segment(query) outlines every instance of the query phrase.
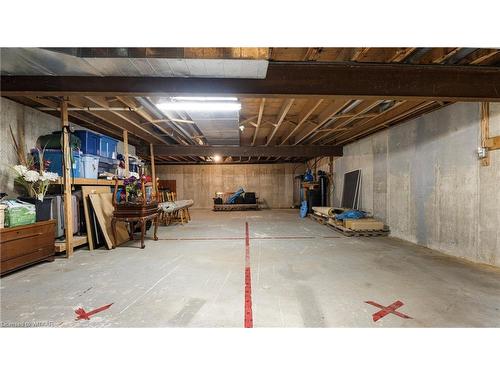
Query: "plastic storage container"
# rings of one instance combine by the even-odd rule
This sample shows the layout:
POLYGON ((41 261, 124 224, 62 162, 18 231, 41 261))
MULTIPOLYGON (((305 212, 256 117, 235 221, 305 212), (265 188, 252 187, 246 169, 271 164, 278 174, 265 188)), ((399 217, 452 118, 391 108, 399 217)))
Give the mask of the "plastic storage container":
POLYGON ((132 172, 139 173, 139 165, 140 167, 139 161, 135 158, 129 157, 129 171, 132 172))
POLYGON ((81 143, 80 148, 83 154, 99 155, 100 143, 101 135, 90 131, 84 130, 78 130, 73 133, 79 138, 81 143))
MULTIPOLYGON (((62 150, 56 150, 46 149, 43 156, 45 160, 51 161, 47 171, 58 173, 59 176, 63 177, 63 173, 62 150)), ((81 177, 81 156, 80 152, 74 151, 73 152, 71 160, 72 169, 72 173, 71 177, 77 178, 81 177)), ((39 157, 35 153, 35 158, 39 157)))
POLYGON ((99 158, 98 167, 98 172, 101 173, 105 172, 113 174, 117 174, 117 169, 119 165, 119 161, 116 159, 109 158, 105 157, 101 157, 99 158))
POLYGON ((81 174, 83 178, 97 179, 98 177, 99 156, 97 156, 89 154, 85 154, 81 157, 82 163, 82 172, 81 174))
POLYGON ((102 135, 100 136, 99 151, 99 156, 103 157, 116 159, 117 155, 117 147, 118 141, 112 138, 102 135))

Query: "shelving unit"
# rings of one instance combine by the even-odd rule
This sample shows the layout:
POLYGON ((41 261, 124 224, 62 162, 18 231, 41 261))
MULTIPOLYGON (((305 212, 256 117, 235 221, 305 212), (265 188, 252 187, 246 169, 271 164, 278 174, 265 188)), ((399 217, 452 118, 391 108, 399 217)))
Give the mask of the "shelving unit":
MULTIPOLYGON (((114 180, 98 179, 76 178, 72 179, 71 180, 71 185, 79 185, 100 186, 114 186, 115 183, 114 180)), ((57 181, 56 181, 51 184, 62 185, 64 184, 63 178, 59 177, 57 181)), ((119 185, 123 185, 123 181, 119 181, 119 185)))
MULTIPOLYGON (((115 186, 115 180, 98 179, 76 178, 71 177, 70 155, 71 151, 69 145, 69 132, 68 109, 68 105, 67 101, 63 99, 60 104, 61 125, 63 133, 64 145, 63 150, 64 158, 63 173, 63 177, 58 178, 53 184, 63 185, 64 194, 65 232, 65 240, 57 242, 56 246, 59 252, 66 251, 66 257, 70 257, 73 253, 74 247, 83 245, 89 243, 88 236, 73 236, 73 225, 72 218, 73 216, 71 200, 72 190, 73 186, 115 186)), ((150 143, 150 151, 151 173, 154 182, 155 180, 155 167, 153 145, 150 143)), ((128 131, 123 129, 124 154, 128 156, 128 131)), ((126 157, 125 165, 126 169, 126 176, 128 176, 128 157, 126 157)), ((119 181, 118 184, 123 186, 123 181, 119 181)))

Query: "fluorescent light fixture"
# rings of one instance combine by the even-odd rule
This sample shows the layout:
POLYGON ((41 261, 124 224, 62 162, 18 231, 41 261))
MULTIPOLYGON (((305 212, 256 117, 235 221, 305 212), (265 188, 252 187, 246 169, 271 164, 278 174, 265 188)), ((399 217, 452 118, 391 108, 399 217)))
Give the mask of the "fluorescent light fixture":
POLYGON ((219 163, 217 162, 221 162, 222 158, 220 155, 214 155, 212 158, 214 162, 219 163))
POLYGON ((187 102, 165 102, 157 104, 157 107, 162 110, 171 111, 235 111, 239 111, 241 108, 241 103, 237 102, 214 102, 210 101, 208 102, 200 101, 190 102, 186 101, 187 102))
POLYGON ((171 99, 175 101, 233 101, 233 102, 238 100, 238 98, 236 97, 187 97, 180 96, 176 97, 172 97, 171 99))

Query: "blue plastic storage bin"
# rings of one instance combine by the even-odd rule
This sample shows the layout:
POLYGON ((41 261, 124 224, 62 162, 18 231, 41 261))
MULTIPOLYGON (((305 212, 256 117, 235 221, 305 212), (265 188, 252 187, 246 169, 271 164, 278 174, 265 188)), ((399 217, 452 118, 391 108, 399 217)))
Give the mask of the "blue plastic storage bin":
MULTIPOLYGON (((62 151, 58 150, 46 149, 43 156, 45 160, 51 161, 47 171, 58 173, 59 176, 63 177, 63 172, 62 151)), ((81 157, 80 152, 74 151, 73 156, 71 161, 72 167, 72 177, 77 178, 81 177, 81 157)))
POLYGON ((81 151, 85 154, 94 155, 99 156, 100 143, 101 135, 90 131, 84 130, 78 130, 73 133, 80 139, 81 143, 81 151))
POLYGON ((100 137, 99 156, 108 158, 112 158, 116 159, 117 155, 117 147, 118 141, 112 138, 102 135, 100 137))

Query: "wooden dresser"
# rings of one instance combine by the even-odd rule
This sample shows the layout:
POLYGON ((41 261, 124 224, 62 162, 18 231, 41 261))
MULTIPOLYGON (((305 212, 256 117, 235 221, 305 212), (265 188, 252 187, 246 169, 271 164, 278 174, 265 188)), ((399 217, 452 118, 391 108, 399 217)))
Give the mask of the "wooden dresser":
POLYGON ((55 220, 43 221, 28 225, 9 228, 0 229, 0 248, 1 270, 1 275, 38 262, 45 261, 53 261, 55 252, 55 220))

